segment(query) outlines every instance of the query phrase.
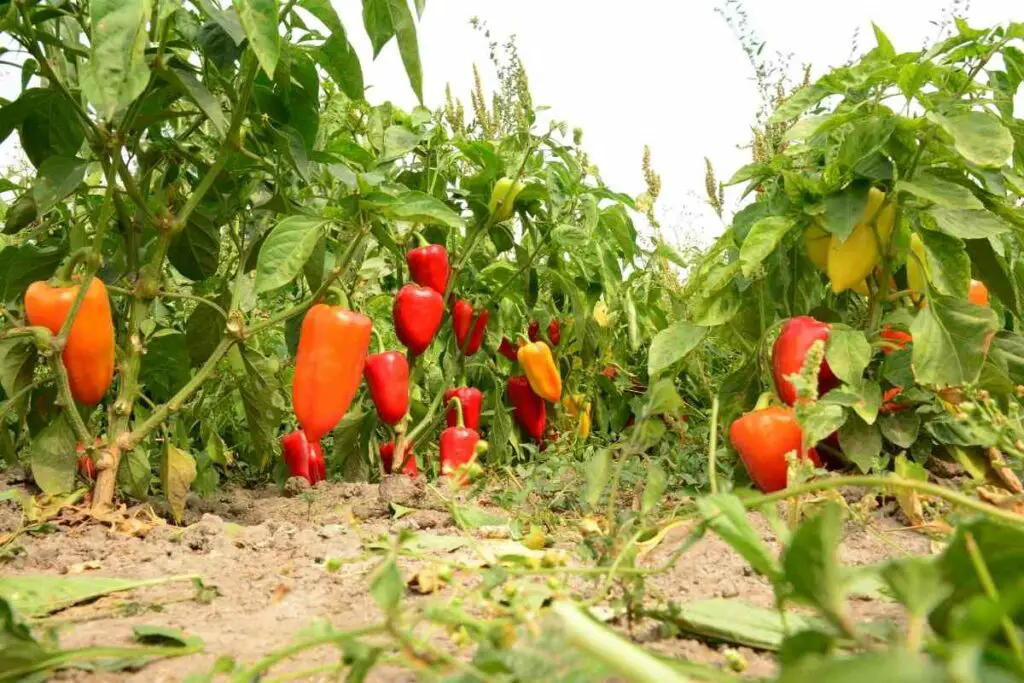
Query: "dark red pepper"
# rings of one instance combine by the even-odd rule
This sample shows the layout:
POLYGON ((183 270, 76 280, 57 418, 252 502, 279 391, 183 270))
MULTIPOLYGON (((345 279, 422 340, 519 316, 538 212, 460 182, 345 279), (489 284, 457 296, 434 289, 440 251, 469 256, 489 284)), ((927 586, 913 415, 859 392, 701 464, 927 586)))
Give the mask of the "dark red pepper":
POLYGON ((534 392, 525 376, 514 376, 509 379, 507 392, 509 400, 514 409, 514 416, 517 422, 531 438, 539 442, 543 437, 546 425, 546 405, 543 399, 534 392))
POLYGON ((413 355, 420 355, 428 348, 439 328, 444 314, 444 307, 441 294, 430 288, 408 283, 397 294, 393 308, 393 320, 397 336, 413 355))
MULTIPOLYGON (((780 398, 788 405, 794 405, 798 397, 796 387, 785 377, 801 373, 807 353, 814 342, 819 341, 827 342, 830 334, 830 326, 808 316, 800 316, 788 319, 784 324, 773 348, 772 359, 773 378, 780 398)), ((820 396, 839 385, 839 381, 833 373, 824 357, 819 370, 818 391, 820 396)))
POLYGON ((461 404, 463 413, 465 426, 475 430, 479 429, 483 398, 483 393, 477 388, 464 386, 449 389, 444 393, 445 404, 450 406, 447 411, 447 426, 452 427, 458 424, 458 414, 456 408, 450 404, 453 398, 458 398, 461 404))
POLYGON ((556 319, 552 318, 549 323, 547 330, 549 340, 553 346, 558 346, 560 343, 561 335, 560 324, 556 319))
POLYGON ((86 453, 82 443, 76 444, 76 453, 80 454, 77 461, 78 473, 85 479, 91 481, 95 480, 96 476, 96 469, 95 464, 91 457, 86 453))
POLYGON ((518 346, 514 345, 507 337, 503 337, 498 349, 498 352, 513 362, 518 363, 518 346))
POLYGON ((531 342, 536 342, 539 337, 539 321, 532 321, 528 327, 528 337, 531 342))
POLYGON ((447 249, 440 245, 427 245, 410 250, 406 256, 411 278, 415 283, 430 288, 443 295, 447 288, 450 275, 450 267, 447 249))
POLYGON ((471 356, 478 352, 482 344, 486 327, 489 317, 488 309, 483 309, 474 317, 474 309, 468 300, 460 299, 455 302, 452 317, 452 323, 459 349, 464 352, 466 356, 471 356))
POLYGON ((457 426, 449 427, 442 432, 439 445, 441 474, 451 477, 456 477, 456 481, 462 485, 466 484, 468 480, 467 469, 475 463, 477 454, 487 449, 487 442, 482 440, 476 430, 464 426, 464 418, 460 401, 456 398, 453 402, 456 412, 457 426))
POLYGON ((316 464, 313 460, 312 449, 303 430, 297 430, 282 437, 281 441, 283 458, 289 472, 289 477, 302 477, 312 484, 316 475, 316 464), (311 473, 311 464, 313 469, 311 473))
POLYGON ((399 352, 391 351, 370 356, 366 361, 365 374, 371 397, 381 420, 387 424, 394 425, 401 421, 407 413, 409 404, 409 367, 406 357, 399 352))
MULTIPOLYGON (((385 473, 391 474, 394 466, 394 461, 395 441, 390 441, 381 446, 380 451, 380 456, 385 473)), ((402 471, 402 473, 414 478, 418 476, 418 469, 415 454, 409 453, 408 458, 402 471)))

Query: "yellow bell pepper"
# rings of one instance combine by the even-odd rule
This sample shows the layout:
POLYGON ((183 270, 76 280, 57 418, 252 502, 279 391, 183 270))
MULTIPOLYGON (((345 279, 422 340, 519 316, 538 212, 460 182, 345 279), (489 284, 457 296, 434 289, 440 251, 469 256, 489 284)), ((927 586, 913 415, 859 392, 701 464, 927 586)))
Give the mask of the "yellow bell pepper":
POLYGON ((604 302, 600 301, 594 305, 592 316, 600 327, 607 327, 610 321, 610 316, 608 307, 604 302))
POLYGON ((589 401, 584 405, 582 413, 581 412, 577 432, 578 436, 581 440, 585 440, 588 437, 591 430, 591 403, 589 401))
POLYGON ((856 286, 868 277, 879 262, 881 257, 879 246, 884 248, 887 244, 892 230, 895 216, 895 208, 892 204, 882 210, 873 227, 869 221, 875 216, 885 199, 885 193, 875 188, 871 188, 863 217, 843 243, 834 234, 830 241, 827 269, 833 292, 838 293, 856 286), (877 228, 878 240, 874 233, 877 228))
POLYGON ((805 247, 808 257, 817 268, 823 271, 827 270, 829 249, 831 234, 826 231, 818 224, 814 222, 804 233, 804 239, 805 247))
POLYGON ((498 180, 493 188, 489 203, 489 210, 493 217, 493 222, 498 223, 509 219, 512 215, 516 199, 520 192, 524 189, 525 185, 520 181, 505 177, 498 180))
POLYGON ((524 345, 519 350, 517 356, 519 362, 524 371, 530 386, 537 395, 552 403, 558 403, 561 397, 562 389, 562 382, 558 368, 554 361, 550 348, 542 340, 524 345))
POLYGON ((917 233, 912 233, 910 246, 912 254, 908 254, 906 263, 907 279, 909 289, 916 295, 923 295, 926 289, 927 275, 927 261, 923 242, 917 233))

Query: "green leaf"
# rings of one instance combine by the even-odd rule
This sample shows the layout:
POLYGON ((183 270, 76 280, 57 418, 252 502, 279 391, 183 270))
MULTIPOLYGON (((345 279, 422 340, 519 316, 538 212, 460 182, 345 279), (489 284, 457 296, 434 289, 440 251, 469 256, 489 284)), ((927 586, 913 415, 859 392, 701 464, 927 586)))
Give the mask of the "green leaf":
POLYGON ((921 173, 912 181, 900 180, 896 186, 897 191, 907 192, 932 203, 942 208, 968 210, 983 210, 985 205, 968 189, 962 185, 945 180, 928 173, 921 173))
POLYGON ((357 54, 344 33, 336 32, 311 54, 346 95, 353 99, 362 99, 364 95, 364 78, 360 62, 357 54))
POLYGON ((379 211, 388 217, 409 222, 441 225, 456 229, 464 228, 464 220, 445 203, 430 195, 417 191, 410 190, 396 196, 376 192, 372 192, 364 196, 360 203, 365 208, 379 211))
POLYGON ((161 469, 161 484, 173 518, 175 522, 180 524, 184 515, 188 493, 196 476, 196 463, 194 457, 188 452, 166 443, 163 450, 163 457, 161 469))
POLYGON ((278 0, 233 0, 233 5, 254 53, 268 78, 272 79, 281 55, 280 38, 278 30, 278 0))
POLYGON ((168 69, 164 74, 172 84, 185 94, 201 109, 220 136, 226 136, 228 131, 228 122, 217 100, 202 82, 197 79, 192 73, 181 69, 168 69))
POLYGON ((751 524, 741 501, 731 494, 717 494, 699 498, 695 501, 698 509, 707 526, 716 533, 751 565, 753 569, 773 583, 777 583, 782 577, 782 569, 774 553, 763 541, 760 534, 751 524))
POLYGON ((850 461, 857 465, 862 472, 868 472, 871 468, 875 459, 880 455, 882 444, 880 431, 878 425, 870 425, 858 416, 851 416, 839 430, 839 440, 842 451, 850 461))
POLYGON ((197 305, 186 321, 185 341, 192 367, 197 367, 204 363, 210 356, 223 336, 225 329, 226 321, 219 311, 207 305, 197 305))
POLYGON ((841 509, 836 504, 828 504, 815 516, 803 522, 795 531, 783 558, 785 576, 792 586, 794 596, 819 610, 823 615, 834 623, 843 623, 845 610, 844 602, 845 594, 843 575, 837 554, 842 537, 842 520, 841 509))
POLYGON ((197 281, 204 280, 216 274, 219 264, 221 239, 220 230, 203 207, 194 212, 183 230, 173 238, 168 250, 168 260, 186 278, 197 281))
POLYGON ((276 377, 267 367, 267 362, 254 351, 247 349, 241 354, 247 378, 239 388, 251 444, 253 459, 250 463, 258 469, 264 469, 268 463, 276 460, 280 452, 280 446, 276 434, 284 414, 284 406, 280 395, 280 385, 276 377))
POLYGON ((676 389, 674 381, 669 378, 660 378, 653 382, 647 393, 647 403, 644 410, 644 415, 649 418, 657 415, 676 414, 685 406, 676 389))
POLYGON ((381 563, 374 572, 371 578, 369 591, 371 595, 385 614, 393 614, 400 606, 401 598, 404 592, 404 584, 394 559, 388 558, 381 563))
MULTIPOLYGON (((968 291, 971 271, 971 261, 966 251, 963 241, 946 233, 928 230, 923 230, 918 233, 924 245, 927 275, 929 281, 939 293, 951 296, 966 297, 968 291)), ((913 256, 908 255, 908 262, 913 256)))
POLYGON ((18 109, 13 114, 14 125, 19 127, 21 145, 29 159, 37 169, 50 156, 75 157, 80 150, 85 136, 85 129, 72 104, 56 89, 35 88, 25 91, 15 102, 0 110, 6 113, 11 108, 18 109))
POLYGON ((381 157, 382 161, 389 161, 403 157, 413 151, 418 145, 420 141, 420 136, 403 126, 393 125, 385 129, 384 136, 384 149, 381 157))
POLYGON ((32 190, 36 203, 37 215, 43 215, 78 188, 84 179, 89 162, 73 157, 50 156, 40 165, 32 190))
POLYGON ((993 295, 1007 308, 1011 311, 1018 311, 1017 291, 1014 285, 1012 272, 1008 272, 1006 262, 1000 255, 1004 250, 1003 244, 999 240, 987 239, 973 239, 965 241, 965 246, 971 262, 971 269, 978 279, 982 281, 993 295))
POLYGON ((876 382, 872 380, 864 383, 859 389, 859 394, 858 399, 852 406, 855 412, 869 425, 873 425, 877 418, 882 401, 882 395, 880 385, 876 382))
POLYGON ((419 101, 423 103, 422 86, 422 73, 416 31, 412 14, 408 8, 407 0, 387 0, 387 7, 393 29, 397 39, 400 53, 411 86, 419 101))
POLYGON ((896 52, 892 43, 880 27, 876 24, 872 22, 872 27, 876 40, 877 46, 877 50, 876 54, 883 59, 892 59, 896 57, 896 52))
POLYGON ((61 248, 51 247, 41 247, 27 242, 19 247, 7 247, 1 253, 6 256, 8 250, 12 252, 11 260, 5 263, 6 277, 2 300, 11 301, 22 296, 28 285, 37 280, 44 280, 50 278, 60 263, 66 252, 61 248))
POLYGON ((846 240, 863 217, 867 203, 869 185, 865 183, 857 183, 850 186, 841 192, 830 196, 824 200, 825 213, 822 218, 822 227, 828 232, 838 237, 841 242, 846 240))
POLYGON ((862 331, 836 328, 832 330, 826 344, 826 358, 829 366, 838 378, 851 385, 858 386, 862 383, 864 371, 870 361, 872 353, 871 346, 862 331))
POLYGON ((122 453, 119 463, 117 477, 117 487, 122 493, 126 493, 138 500, 144 500, 148 497, 152 470, 147 453, 139 447, 130 451, 122 453))
POLYGON ((149 40, 147 31, 154 0, 92 0, 89 5, 92 30, 90 56, 82 67, 83 90, 106 120, 110 120, 144 92, 150 78, 150 71, 144 54, 149 40))
POLYGON ((30 191, 22 194, 12 203, 8 206, 4 224, 3 233, 9 235, 16 234, 33 223, 38 217, 38 210, 34 194, 30 191))
POLYGON ((852 656, 806 657, 794 666, 785 668, 777 683, 814 683, 827 681, 831 683, 863 683, 867 681, 884 681, 888 683, 933 683, 946 679, 945 674, 938 666, 924 656, 903 648, 893 648, 880 652, 852 656))
POLYGON ((66 493, 74 489, 77 458, 75 453, 76 439, 73 431, 66 418, 62 415, 45 426, 34 438, 29 448, 29 456, 33 479, 43 492, 52 495, 66 493))
POLYGON ((929 111, 928 118, 936 122, 949 134, 953 137, 956 151, 969 162, 982 167, 998 168, 1008 161, 1013 151, 1014 142, 1011 133, 996 116, 988 112, 970 111, 964 113, 945 117, 929 111))
POLYGON ((879 420, 879 424, 883 436, 892 443, 901 448, 909 448, 917 439, 921 425, 920 417, 914 412, 906 410, 883 415, 879 420))
POLYGON ((783 216, 771 216, 757 221, 750 230, 740 249, 739 259, 744 277, 749 277, 774 250, 782 239, 796 224, 790 219, 783 216))
POLYGON ((925 213, 932 218, 937 229, 951 236, 966 239, 973 239, 986 238, 1002 234, 1010 230, 1011 226, 1000 218, 988 211, 982 210, 964 210, 937 208, 932 208, 925 213))
POLYGON ((566 224, 559 224, 552 229, 550 239, 556 244, 568 250, 578 248, 587 244, 592 238, 588 231, 578 226, 566 224))
POLYGON ((611 468, 611 449, 603 448, 595 453, 588 463, 585 471, 586 481, 585 499, 591 508, 596 507, 603 491, 609 479, 611 468))
POLYGON ((275 132, 282 152, 290 164, 304 181, 309 181, 310 164, 303 137, 294 127, 284 126, 275 132))
MULTIPOLYGON (((32 383, 38 355, 34 345, 22 339, 16 339, 0 340, 0 386, 8 399, 32 383)), ((18 413, 23 414, 28 404, 28 394, 20 400, 18 413)))
POLYGON ((363 20, 365 29, 371 41, 374 60, 389 40, 396 34, 391 17, 389 6, 389 0, 363 0, 363 20))
POLYGON ((667 487, 668 482, 666 473, 662 467, 653 461, 649 464, 647 475, 641 500, 641 514, 646 515, 655 510, 661 499, 667 487))
POLYGON ((912 615, 923 618, 937 605, 945 599, 951 591, 951 587, 943 582, 937 563, 932 558, 908 557, 895 560, 882 567, 880 574, 892 594, 907 610, 912 615))
POLYGON ((708 328, 693 325, 684 321, 679 321, 658 333, 652 340, 648 354, 648 373, 652 378, 671 367, 684 358, 700 344, 708 332, 708 328))
POLYGON ((285 218, 276 225, 267 236, 260 249, 256 269, 255 289, 258 294, 277 289, 293 281, 302 271, 303 266, 310 257, 323 234, 323 230, 328 221, 318 217, 295 215, 285 218))
POLYGON ((847 419, 847 412, 843 410, 842 405, 822 400, 803 407, 797 411, 799 422, 804 435, 805 442, 809 445, 813 445, 826 438, 842 426, 847 419))
POLYGON ((142 359, 140 378, 151 398, 157 402, 166 402, 190 380, 190 359, 185 335, 177 332, 152 337, 146 344, 146 352, 142 359))
POLYGON ((685 632, 713 642, 723 642, 776 652, 780 650, 787 633, 823 627, 819 621, 793 612, 786 612, 784 619, 778 610, 762 607, 740 600, 714 598, 681 604, 677 612, 672 612, 672 623, 685 632))
POLYGON ((323 23, 333 35, 344 34, 344 27, 339 17, 330 0, 299 0, 299 6, 305 9, 323 23))
POLYGON ((195 576, 168 576, 151 579, 131 579, 85 576, 22 575, 0 577, 0 593, 19 614, 29 618, 43 617, 81 603, 93 601, 103 596, 145 587, 180 581, 192 581, 195 576))
POLYGON ((959 386, 975 382, 979 375, 993 335, 999 326, 996 313, 989 308, 974 305, 963 299, 947 296, 929 296, 929 304, 917 314, 910 330, 914 340, 912 352, 912 366, 916 380, 920 384, 936 387, 959 386))
MULTIPOLYGON (((896 129, 896 118, 891 116, 869 116, 858 120, 853 123, 840 146, 838 154, 838 160, 842 166, 848 169, 853 169, 862 161, 879 151, 888 141, 896 129)), ((865 193, 868 188, 864 186, 865 193)))
POLYGON ((798 117, 808 109, 816 105, 830 93, 829 89, 818 84, 812 84, 801 88, 791 95, 770 117, 769 123, 783 123, 798 117))

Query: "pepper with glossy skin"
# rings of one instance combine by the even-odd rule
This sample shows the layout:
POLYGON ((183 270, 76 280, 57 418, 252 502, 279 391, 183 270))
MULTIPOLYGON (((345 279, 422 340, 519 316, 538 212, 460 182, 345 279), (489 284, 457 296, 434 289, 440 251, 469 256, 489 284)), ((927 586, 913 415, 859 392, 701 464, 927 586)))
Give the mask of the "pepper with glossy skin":
POLYGON ((458 412, 452 402, 453 397, 459 399, 466 427, 477 430, 479 427, 484 395, 480 390, 474 387, 463 386, 449 389, 444 394, 445 404, 449 406, 446 413, 447 426, 452 427, 458 425, 458 412))
POLYGON ((309 439, 318 441, 333 429, 347 411, 361 381, 370 341, 372 324, 368 316, 336 306, 317 304, 309 308, 301 327, 292 392, 294 410, 299 422, 309 439))
POLYGON ((981 282, 972 278, 968 295, 968 300, 974 304, 987 307, 989 306, 989 292, 986 286, 981 282))
POLYGON ((826 271, 828 264, 828 257, 831 238, 831 234, 815 222, 804 231, 804 242, 807 255, 813 264, 821 271, 826 271))
POLYGON ((820 460, 813 447, 803 454, 802 433, 793 410, 788 407, 772 406, 745 414, 733 422, 730 428, 730 440, 740 457, 752 481, 763 491, 768 493, 784 489, 787 484, 787 468, 786 453, 794 451, 810 459, 816 467, 820 466, 820 460))
POLYGON ((505 177, 500 179, 496 182, 491 195, 488 208, 493 217, 493 222, 498 223, 508 220, 513 215, 515 199, 526 186, 520 181, 505 177))
POLYGON ((538 396, 552 403, 556 403, 560 400, 562 391, 562 383, 559 370, 554 361, 550 348, 542 340, 522 346, 518 353, 518 360, 525 373, 531 387, 538 396))
POLYGON ((458 347, 467 356, 471 356, 478 352, 482 344, 490 312, 486 309, 482 309, 474 318, 474 312, 471 302, 460 298, 454 305, 452 316, 452 323, 458 347))
POLYGON ((538 341, 539 337, 539 330, 540 326, 538 321, 534 320, 535 321, 531 321, 528 327, 527 335, 530 342, 534 342, 538 341))
POLYGON ((905 348, 908 343, 912 342, 912 335, 908 332, 894 328, 890 324, 885 324, 880 332, 880 337, 892 345, 882 346, 883 354, 888 355, 898 350, 905 348))
POLYGON ((560 324, 556 319, 552 318, 549 322, 547 329, 548 338, 553 346, 559 346, 561 338, 561 333, 560 324))
POLYGON ((431 344, 441 324, 444 313, 444 306, 441 294, 430 288, 408 283, 400 290, 396 296, 393 308, 393 320, 397 336, 413 355, 421 355, 431 344))
POLYGON ((326 480, 326 465, 321 443, 317 441, 310 442, 310 472, 312 477, 315 472, 316 479, 312 483, 326 480))
POLYGON ((498 348, 498 352, 507 358, 511 361, 516 362, 518 361, 518 347, 511 342, 507 337, 503 337, 498 348))
MULTIPOLYGON (((793 405, 798 397, 796 387, 785 377, 801 373, 807 353, 815 341, 827 342, 830 334, 830 326, 806 315, 788 319, 783 325, 780 333, 773 347, 772 360, 772 370, 776 389, 781 399, 788 405, 793 405)), ((824 358, 819 369, 818 389, 820 396, 840 384, 824 358)))
MULTIPOLYGON (((385 473, 391 474, 394 466, 394 461, 395 441, 389 441, 380 447, 380 456, 385 473)), ((415 454, 410 453, 403 469, 401 473, 414 478, 418 476, 418 468, 415 454)))
POLYGON ((457 426, 449 427, 442 432, 439 445, 441 474, 451 477, 455 477, 457 482, 463 485, 467 482, 467 471, 476 461, 477 455, 487 449, 487 442, 482 440, 476 430, 464 426, 464 422, 461 404, 456 398, 453 402, 457 415, 457 426))
POLYGON ((371 397, 382 422, 392 426, 398 424, 406 415, 409 405, 409 367, 406 357, 400 353, 392 351, 369 356, 366 362, 365 374, 371 397))
POLYGON ((891 203, 879 212, 886 197, 885 193, 875 188, 871 188, 862 218, 845 241, 840 241, 837 235, 832 235, 829 248, 827 267, 828 276, 831 281, 833 292, 837 294, 857 286, 869 276, 881 258, 880 246, 886 248, 892 230, 895 216, 895 206, 891 203))
POLYGON ((539 442, 543 437, 546 426, 546 405, 543 399, 534 392, 525 376, 515 376, 508 379, 507 393, 509 400, 513 407, 513 414, 517 422, 530 437, 539 442))
POLYGON ((590 433, 592 424, 591 411, 591 404, 589 401, 584 404, 579 418, 579 422, 577 428, 577 436, 582 440, 586 440, 590 433))
POLYGON ((305 433, 300 429, 281 437, 282 456, 291 477, 301 477, 305 479, 311 484, 315 483, 314 479, 317 475, 317 466, 311 446, 305 433))
MULTIPOLYGON (((72 324, 61 358, 67 371, 72 396, 77 402, 87 405, 95 405, 101 401, 112 383, 115 357, 114 331, 109 300, 104 282, 93 276, 72 324)), ((30 284, 25 294, 25 311, 29 324, 45 327, 54 334, 58 334, 78 294, 80 285, 68 287, 52 287, 43 280, 30 284)))
POLYGON ((406 253, 406 258, 411 278, 416 284, 430 288, 443 295, 446 291, 450 275, 450 269, 448 253, 444 246, 431 244, 413 249, 406 253))
POLYGON ((924 244, 917 232, 911 234, 910 251, 906 260, 906 270, 908 287, 917 298, 924 295, 928 278, 928 266, 924 244))

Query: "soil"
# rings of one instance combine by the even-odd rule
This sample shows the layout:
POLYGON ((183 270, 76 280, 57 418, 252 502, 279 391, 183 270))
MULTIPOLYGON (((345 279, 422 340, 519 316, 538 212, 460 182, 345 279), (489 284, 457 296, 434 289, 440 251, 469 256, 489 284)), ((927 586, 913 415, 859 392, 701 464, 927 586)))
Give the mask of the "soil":
MULTIPOLYGON (((53 680, 86 681, 180 681, 190 674, 209 672, 218 658, 226 655, 250 664, 287 643, 317 620, 327 620, 337 628, 352 628, 380 621, 382 615, 368 592, 368 577, 381 558, 371 547, 403 527, 432 536, 466 536, 441 505, 431 504, 421 489, 389 483, 385 498, 424 508, 394 520, 376 485, 322 483, 312 491, 285 498, 275 487, 262 490, 229 489, 208 500, 190 499, 184 527, 157 525, 139 538, 93 523, 64 528, 56 533, 22 536, 15 542, 23 551, 0 566, 3 576, 71 574, 139 579, 196 574, 217 592, 211 599, 197 601, 195 587, 188 581, 178 581, 107 596, 53 615, 49 623, 58 625, 62 647, 130 646, 133 625, 168 626, 202 638, 206 645, 203 654, 155 661, 135 672, 91 673, 78 670, 61 672, 53 680)), ((647 598, 680 603, 707 598, 734 598, 767 608, 773 606, 772 588, 720 539, 710 534, 678 559, 670 570, 647 579, 647 598)), ((776 671, 773 655, 747 648, 715 645, 691 638, 666 637, 653 620, 617 627, 652 650, 725 669, 737 651, 746 665, 744 674, 758 678, 776 671)), ((849 525, 841 551, 843 561, 852 565, 871 564, 902 553, 929 554, 928 538, 899 528, 893 519, 879 517, 859 526, 849 525)), ((855 621, 897 616, 892 602, 869 597, 850 602, 855 621)), ((643 560, 646 566, 662 565, 685 540, 690 529, 685 524, 675 529, 643 560)), ((274 666, 275 676, 337 661, 337 650, 329 647, 307 653, 299 661, 274 666)), ((432 600, 447 601, 478 580, 475 576, 460 576, 448 587, 430 596, 405 595, 412 608, 432 600)), ((416 676, 407 669, 379 665, 369 674, 368 681, 413 681, 416 676)), ((20 511, 11 503, 0 503, 0 536, 20 528, 20 511)), ((467 561, 475 556, 467 546, 437 551, 437 555, 467 561)), ((774 537, 763 517, 750 515, 766 542, 774 546, 774 537)), ((477 543, 505 543, 485 527, 476 531, 477 543)), ((406 579, 424 563, 413 560, 398 562, 406 579)), ((578 539, 557 544, 572 552, 578 545, 578 539)), ((478 500, 473 503, 496 515, 502 513, 478 500)))

